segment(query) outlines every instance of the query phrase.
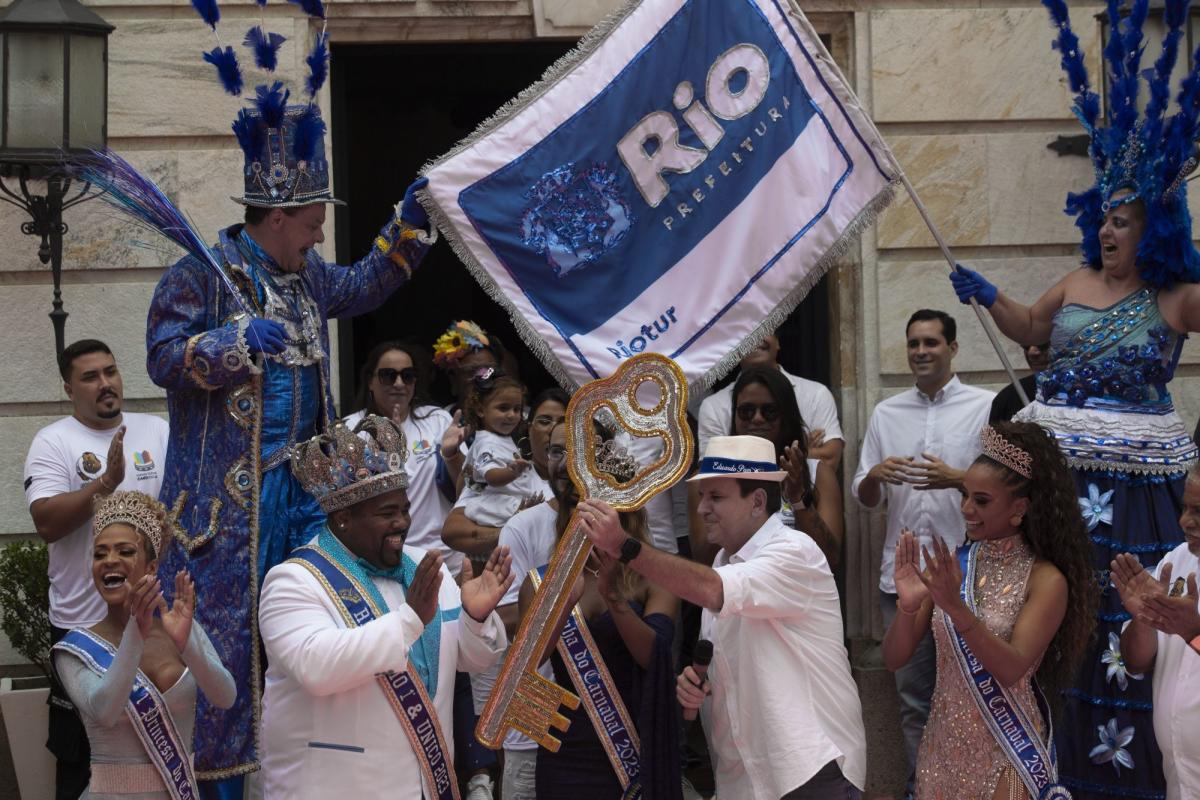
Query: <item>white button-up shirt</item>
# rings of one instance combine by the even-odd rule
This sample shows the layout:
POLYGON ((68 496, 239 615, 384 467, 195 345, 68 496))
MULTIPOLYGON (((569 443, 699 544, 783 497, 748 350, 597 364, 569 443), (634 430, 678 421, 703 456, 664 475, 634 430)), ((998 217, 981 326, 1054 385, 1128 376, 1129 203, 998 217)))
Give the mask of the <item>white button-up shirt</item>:
MULTIPOLYGON (((1200 800, 1200 656, 1179 636, 1158 632, 1153 678, 1153 719, 1155 735, 1162 753, 1168 800, 1200 800)), ((1172 563, 1172 578, 1185 578, 1192 573, 1200 574, 1200 561, 1183 543, 1166 555, 1155 570, 1158 577, 1164 563, 1172 563)))
MULTIPOLYGON (((955 375, 932 399, 914 387, 881 402, 874 409, 862 444, 857 471, 852 483, 852 493, 857 498, 860 485, 872 468, 890 457, 910 457, 923 462, 922 453, 930 453, 956 469, 965 470, 981 452, 980 431, 987 424, 994 392, 962 384, 955 375)), ((910 529, 927 545, 936 534, 953 550, 963 542, 965 526, 960 508, 962 495, 956 490, 918 490, 910 483, 886 484, 882 484, 882 496, 887 508, 887 524, 879 587, 884 592, 895 594, 894 573, 895 548, 902 528, 910 529)))
POLYGON ((720 611, 703 610, 700 635, 714 643, 714 658, 707 674, 713 690, 702 706, 704 729, 709 733, 718 796, 724 800, 774 800, 803 785, 825 765, 836 759, 845 778, 861 789, 866 783, 866 745, 859 698, 850 670, 836 585, 822 552, 809 536, 788 528, 774 515, 734 554, 720 550, 713 565, 723 584, 724 603, 720 611))
MULTIPOLYGON (((793 386, 797 403, 807 429, 824 429, 826 441, 844 439, 840 424, 834 399, 829 389, 820 383, 799 377, 779 369, 793 386)), ((698 447, 701 453, 706 452, 709 439, 715 436, 729 436, 732 432, 732 394, 735 381, 703 400, 697 418, 698 447)))

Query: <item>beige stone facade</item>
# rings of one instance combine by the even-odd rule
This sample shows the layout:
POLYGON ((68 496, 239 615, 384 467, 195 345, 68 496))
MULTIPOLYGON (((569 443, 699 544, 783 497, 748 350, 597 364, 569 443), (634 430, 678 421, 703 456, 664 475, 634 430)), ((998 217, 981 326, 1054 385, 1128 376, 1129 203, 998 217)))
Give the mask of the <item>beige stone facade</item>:
MULTIPOLYGON (((960 260, 971 263, 1016 297, 1030 301, 1076 263, 1077 231, 1060 210, 1068 188, 1083 189, 1091 173, 1086 158, 1059 155, 1047 147, 1057 136, 1078 134, 1044 10, 1036 0, 862 0, 844 3, 816 0, 807 9, 892 147, 960 260)), ((162 184, 208 236, 237 217, 229 196, 239 191, 241 155, 228 128, 236 104, 221 93, 199 53, 212 39, 185 0, 90 0, 89 4, 117 28, 110 39, 109 144, 162 184)), ((960 319, 959 371, 971 383, 997 386, 1003 379, 999 364, 971 312, 958 306, 945 275, 947 267, 911 203, 901 198, 832 277, 834 381, 846 433, 845 484, 855 469, 859 438, 875 402, 909 384, 903 342, 903 322, 916 307, 942 307, 960 319)), ((36 260, 37 242, 19 233, 21 214, 5 205, 0 208, 0 340, 5 346, 6 380, 0 384, 0 541, 32 532, 21 489, 25 451, 36 429, 70 410, 54 367, 49 271, 36 260)), ((163 394, 144 374, 144 323, 148 300, 161 270, 180 255, 94 201, 68 211, 64 285, 68 341, 93 335, 111 343, 123 368, 129 410, 163 411, 163 394)), ((334 44, 472 41, 578 37, 618 3, 614 0, 326 0, 334 44)), ((847 620, 852 636, 879 635, 876 587, 881 530, 878 516, 864 513, 847 497, 847 620)), ((285 75, 298 75, 315 28, 292 4, 271 2, 267 26, 289 36, 281 56, 285 75)), ((1200 355, 1189 345, 1175 385, 1177 405, 1190 425, 1200 411, 1200 355)), ((226 38, 245 28, 259 13, 253 0, 223 0, 226 38)), ((1080 8, 1072 14, 1087 51, 1097 53, 1100 30, 1092 8, 1080 8)), ((433 80, 437 76, 379 76, 381 81, 433 80)), ((0 665, 18 658, 0 645, 0 665)), ((1009 345, 1009 356, 1020 364, 1019 348, 1009 345)), ((325 246, 331 258, 334 231, 325 246)))

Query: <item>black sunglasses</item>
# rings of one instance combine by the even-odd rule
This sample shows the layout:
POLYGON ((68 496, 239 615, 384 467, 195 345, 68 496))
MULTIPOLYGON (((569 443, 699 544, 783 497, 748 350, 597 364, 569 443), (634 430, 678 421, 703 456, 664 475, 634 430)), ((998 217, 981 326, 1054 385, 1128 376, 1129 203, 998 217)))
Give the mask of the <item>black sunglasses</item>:
POLYGON ((736 413, 738 418, 743 422, 752 422, 756 414, 761 414, 763 420, 769 423, 775 421, 780 417, 780 413, 778 405, 774 403, 755 404, 753 403, 741 403, 736 408, 736 413))
POLYGON ((399 370, 392 368, 381 368, 377 370, 375 374, 380 383, 387 386, 393 385, 398 377, 407 385, 415 384, 417 377, 417 373, 416 369, 412 367, 400 369, 399 370))

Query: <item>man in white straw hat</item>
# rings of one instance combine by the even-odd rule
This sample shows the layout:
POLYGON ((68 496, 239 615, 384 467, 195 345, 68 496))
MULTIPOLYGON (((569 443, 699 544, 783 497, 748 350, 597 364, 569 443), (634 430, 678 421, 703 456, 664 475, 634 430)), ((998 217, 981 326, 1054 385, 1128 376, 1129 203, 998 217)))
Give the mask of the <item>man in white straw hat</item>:
POLYGON ((780 483, 787 473, 777 467, 773 443, 754 435, 712 437, 692 481, 699 481, 699 510, 711 541, 721 546, 712 568, 663 552, 626 535, 613 508, 598 500, 580 502, 577 513, 596 550, 618 559, 651 581, 704 608, 700 635, 714 644, 713 660, 704 681, 688 666, 677 680, 677 696, 684 709, 700 709, 714 761, 718 797, 756 800, 858 798, 866 776, 866 745, 859 700, 845 648, 838 593, 830 569, 818 545, 806 534, 786 527, 776 514, 781 504, 780 483))

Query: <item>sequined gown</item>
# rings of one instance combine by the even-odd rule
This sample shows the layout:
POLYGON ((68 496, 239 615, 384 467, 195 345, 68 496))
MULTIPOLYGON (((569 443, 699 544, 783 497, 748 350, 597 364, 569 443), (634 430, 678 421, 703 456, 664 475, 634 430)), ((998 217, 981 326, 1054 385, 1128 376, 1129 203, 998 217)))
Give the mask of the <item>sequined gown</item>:
MULTIPOLYGON (((946 630, 941 609, 936 607, 932 620, 937 656, 936 682, 929 716, 918 753, 916 797, 920 800, 991 800, 1002 773, 1009 768, 1009 763, 987 728, 976 706, 953 650, 955 646, 946 630)), ((1003 553, 1000 545, 988 541, 979 550, 975 596, 978 616, 990 632, 1007 641, 1026 599, 1026 585, 1035 558, 1022 538, 1011 550, 1003 553)), ((1045 727, 1032 690, 1031 680, 1040 663, 1040 658, 1009 692, 1034 723, 1040 736, 1045 736, 1045 727)))
POLYGON ((1187 469, 1196 460, 1197 448, 1174 407, 1167 386, 1174 373, 1184 338, 1169 328, 1158 310, 1157 291, 1147 286, 1101 310, 1072 303, 1060 308, 1053 320, 1050 367, 1038 376, 1038 398, 1015 418, 1039 423, 1053 433, 1075 474, 1079 505, 1094 549, 1096 576, 1102 590, 1096 630, 1074 686, 1067 691, 1063 716, 1056 729, 1061 781, 1078 800, 1130 797, 1150 800, 1166 797, 1161 758, 1153 733, 1150 677, 1127 673, 1119 652, 1120 628, 1129 617, 1109 579, 1109 564, 1118 553, 1131 552, 1150 568, 1184 539, 1178 521, 1187 469))

